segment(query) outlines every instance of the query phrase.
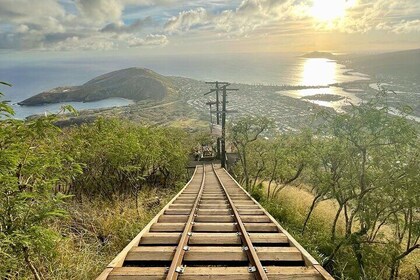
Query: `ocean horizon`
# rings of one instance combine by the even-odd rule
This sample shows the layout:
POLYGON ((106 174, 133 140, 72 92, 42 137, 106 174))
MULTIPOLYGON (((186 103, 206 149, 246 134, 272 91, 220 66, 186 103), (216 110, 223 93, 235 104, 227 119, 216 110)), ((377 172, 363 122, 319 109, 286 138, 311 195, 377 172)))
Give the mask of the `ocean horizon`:
MULTIPOLYGON (((249 84, 311 86, 325 86, 331 84, 367 79, 366 75, 359 73, 347 74, 351 70, 333 60, 314 58, 303 58, 293 52, 289 54, 258 54, 254 55, 242 54, 211 55, 205 56, 200 55, 159 56, 115 57, 83 59, 60 58, 45 60, 34 60, 26 62, 8 57, 4 59, 0 58, 0 80, 13 84, 12 88, 2 87, 1 90, 5 95, 3 99, 10 101, 16 113, 15 118, 24 118, 30 115, 57 111, 61 104, 52 104, 32 107, 16 105, 18 102, 44 91, 60 86, 71 86, 80 85, 102 74, 125 68, 134 67, 148 68, 162 75, 186 77, 204 81, 215 80, 249 84)), ((79 110, 129 105, 132 101, 121 99, 111 99, 86 103, 76 102, 69 103, 79 110)))

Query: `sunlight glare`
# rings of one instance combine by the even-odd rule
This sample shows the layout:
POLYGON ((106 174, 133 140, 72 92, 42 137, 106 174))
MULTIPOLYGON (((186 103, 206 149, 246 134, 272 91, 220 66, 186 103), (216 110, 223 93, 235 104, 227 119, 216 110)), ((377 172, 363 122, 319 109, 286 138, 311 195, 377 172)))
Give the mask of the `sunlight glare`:
POLYGON ((345 15, 346 9, 351 7, 355 5, 356 0, 314 0, 311 13, 313 17, 319 20, 326 21, 330 21, 335 19, 344 17, 345 15))
POLYGON ((309 59, 306 59, 304 63, 303 70, 301 76, 301 84, 309 86, 326 85, 336 83, 337 64, 327 59, 319 58, 313 58, 309 59))

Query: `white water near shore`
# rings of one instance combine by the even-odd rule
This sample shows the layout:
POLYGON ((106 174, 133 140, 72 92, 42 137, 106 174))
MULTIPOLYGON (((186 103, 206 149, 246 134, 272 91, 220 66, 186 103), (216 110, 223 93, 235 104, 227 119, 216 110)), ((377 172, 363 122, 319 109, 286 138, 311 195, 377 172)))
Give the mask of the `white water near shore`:
POLYGON ((104 108, 118 107, 122 106, 126 106, 134 103, 134 101, 122 98, 110 98, 98 101, 86 102, 68 102, 62 103, 46 104, 38 106, 21 106, 15 103, 11 105, 15 113, 15 119, 24 119, 30 115, 34 115, 48 113, 57 113, 63 105, 70 105, 77 110, 95 109, 104 108))

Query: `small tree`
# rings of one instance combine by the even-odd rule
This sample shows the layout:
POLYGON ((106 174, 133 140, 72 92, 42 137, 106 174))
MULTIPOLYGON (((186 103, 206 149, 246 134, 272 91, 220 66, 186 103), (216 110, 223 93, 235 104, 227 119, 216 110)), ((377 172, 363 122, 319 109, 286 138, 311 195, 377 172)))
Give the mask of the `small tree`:
POLYGON ((275 198, 280 191, 300 178, 305 167, 309 162, 311 135, 305 132, 298 134, 280 135, 279 133, 271 142, 268 153, 268 167, 265 174, 268 182, 267 197, 275 198))
POLYGON ((10 118, 13 114, 13 110, 2 101, 0 108, 0 114, 6 117, 0 121, 0 254, 2 261, 0 268, 0 278, 7 278, 18 275, 23 262, 29 268, 35 279, 43 279, 40 267, 41 259, 51 256, 55 245, 55 233, 48 228, 47 223, 51 218, 62 217, 66 214, 61 206, 65 197, 59 193, 55 194, 54 189, 58 184, 66 184, 76 172, 80 171, 77 165, 68 157, 53 149, 55 139, 60 131, 53 123, 55 116, 49 116, 35 119, 27 122, 16 120, 10 118))
POLYGON ((248 158, 249 149, 249 145, 260 137, 260 135, 270 129, 272 125, 272 121, 265 117, 244 117, 235 123, 230 129, 230 138, 238 153, 242 169, 243 175, 243 183, 245 183, 245 188, 249 190, 251 182, 250 180, 248 158))
MULTIPOLYGON (((391 115, 389 107, 384 102, 381 95, 359 106, 353 106, 348 113, 337 115, 326 114, 326 133, 320 135, 325 140, 323 144, 328 145, 333 149, 324 149, 321 161, 326 160, 327 165, 319 168, 314 174, 318 182, 320 192, 335 199, 340 206, 339 213, 344 210, 345 230, 344 238, 336 245, 326 263, 330 264, 333 257, 342 246, 349 246, 354 254, 360 279, 367 279, 369 276, 366 270, 365 252, 374 244, 380 229, 386 223, 393 224, 390 219, 404 208, 402 201, 401 190, 396 189, 395 183, 401 177, 400 172, 391 171, 392 167, 396 161, 402 160, 402 156, 410 151, 413 143, 417 138, 416 131, 406 118, 391 115)), ((411 171, 409 178, 413 182, 417 182, 411 171)), ((331 239, 335 239, 335 228, 333 228, 331 239)))

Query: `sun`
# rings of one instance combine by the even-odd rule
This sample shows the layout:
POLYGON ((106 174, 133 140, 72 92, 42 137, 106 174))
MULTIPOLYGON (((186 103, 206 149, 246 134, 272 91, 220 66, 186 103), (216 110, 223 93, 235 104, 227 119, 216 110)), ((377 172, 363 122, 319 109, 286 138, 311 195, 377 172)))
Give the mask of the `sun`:
POLYGON ((355 4, 355 0, 313 0, 313 4, 312 8, 311 13, 313 17, 319 20, 326 21, 330 21, 339 18, 343 18, 347 9, 351 7, 355 4))

